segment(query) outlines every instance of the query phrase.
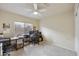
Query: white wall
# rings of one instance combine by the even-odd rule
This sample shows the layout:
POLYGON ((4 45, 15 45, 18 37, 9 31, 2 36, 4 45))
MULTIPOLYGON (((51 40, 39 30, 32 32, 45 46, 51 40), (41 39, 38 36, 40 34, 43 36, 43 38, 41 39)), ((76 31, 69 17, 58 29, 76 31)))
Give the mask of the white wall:
POLYGON ((71 50, 74 50, 74 44, 75 46, 74 40, 75 42, 74 37, 74 16, 73 11, 69 11, 69 12, 62 13, 54 16, 43 18, 45 19, 41 19, 40 23, 40 27, 42 32, 44 36, 49 42, 53 42, 53 44, 57 45, 64 48, 71 50))
POLYGON ((75 49, 77 53, 78 56, 79 54, 79 15, 75 20, 75 49))
POLYGON ((78 57, 79 55, 79 8, 78 4, 75 4, 75 50, 76 50, 78 57), (77 16, 76 14, 77 11, 77 16), (77 9, 77 7, 78 7, 78 8, 77 9))
POLYGON ((14 22, 19 22, 28 23, 32 24, 38 28, 39 28, 39 21, 37 19, 33 19, 26 17, 16 14, 12 13, 6 11, 0 10, 0 32, 4 31, 3 30, 3 23, 11 24, 10 25, 10 31, 8 32, 11 32, 5 35, 8 36, 14 36, 15 32, 14 30, 15 30, 14 26, 14 22))

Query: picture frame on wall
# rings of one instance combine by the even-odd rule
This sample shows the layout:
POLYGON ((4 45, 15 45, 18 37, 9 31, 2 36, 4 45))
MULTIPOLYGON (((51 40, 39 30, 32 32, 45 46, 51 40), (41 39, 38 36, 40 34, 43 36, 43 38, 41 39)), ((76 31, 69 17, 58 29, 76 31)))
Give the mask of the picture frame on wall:
POLYGON ((10 24, 3 23, 3 28, 7 28, 5 29, 10 28, 10 24))

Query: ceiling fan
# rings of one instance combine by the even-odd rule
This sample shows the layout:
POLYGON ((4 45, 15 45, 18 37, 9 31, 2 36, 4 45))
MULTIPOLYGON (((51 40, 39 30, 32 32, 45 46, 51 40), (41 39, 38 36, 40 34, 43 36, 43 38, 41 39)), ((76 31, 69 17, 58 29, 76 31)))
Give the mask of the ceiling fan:
POLYGON ((34 6, 34 10, 33 14, 37 15, 38 13, 38 8, 36 3, 34 3, 33 6, 34 6))
POLYGON ((39 4, 35 3, 33 4, 34 10, 33 14, 36 15, 42 13, 40 12, 45 12, 46 11, 46 7, 45 9, 46 6, 47 8, 48 4, 39 4), (39 8, 39 5, 41 5, 41 7, 43 7, 44 5, 44 8, 43 8, 39 8))

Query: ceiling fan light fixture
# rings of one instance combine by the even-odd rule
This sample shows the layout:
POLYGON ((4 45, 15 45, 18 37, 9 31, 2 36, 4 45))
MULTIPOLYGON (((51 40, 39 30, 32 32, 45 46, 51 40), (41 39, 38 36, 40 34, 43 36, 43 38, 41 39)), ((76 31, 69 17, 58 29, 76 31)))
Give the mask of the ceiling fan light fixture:
POLYGON ((35 15, 37 15, 39 13, 35 11, 35 12, 32 13, 35 15))

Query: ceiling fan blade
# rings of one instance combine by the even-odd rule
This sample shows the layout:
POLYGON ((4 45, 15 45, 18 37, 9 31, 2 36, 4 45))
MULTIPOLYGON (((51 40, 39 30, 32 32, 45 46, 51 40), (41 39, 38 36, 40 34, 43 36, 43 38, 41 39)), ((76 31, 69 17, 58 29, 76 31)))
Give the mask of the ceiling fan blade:
POLYGON ((41 9, 37 11, 41 12, 45 12, 47 10, 45 9, 41 9))
POLYGON ((34 9, 37 10, 37 4, 36 3, 32 4, 34 5, 34 9))

